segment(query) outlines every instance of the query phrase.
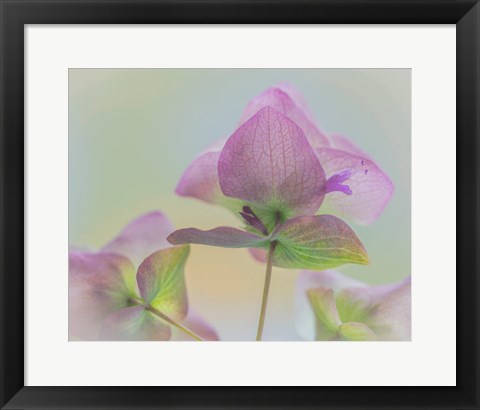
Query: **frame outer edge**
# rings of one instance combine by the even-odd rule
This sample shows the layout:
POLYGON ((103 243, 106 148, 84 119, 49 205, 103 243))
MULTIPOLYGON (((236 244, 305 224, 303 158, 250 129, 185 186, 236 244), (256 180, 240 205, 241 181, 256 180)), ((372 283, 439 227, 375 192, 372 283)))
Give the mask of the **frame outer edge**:
POLYGON ((457 308, 460 304, 462 312, 472 312, 474 321, 468 323, 463 316, 457 314, 457 384, 462 390, 462 397, 468 401, 465 408, 480 409, 479 375, 480 369, 480 357, 478 352, 480 323, 479 307, 480 289, 479 271, 480 199, 480 33, 480 3, 477 2, 457 24, 457 153, 457 239, 463 234, 462 246, 457 247, 457 308), (465 280, 465 276, 469 276, 471 281, 465 280))

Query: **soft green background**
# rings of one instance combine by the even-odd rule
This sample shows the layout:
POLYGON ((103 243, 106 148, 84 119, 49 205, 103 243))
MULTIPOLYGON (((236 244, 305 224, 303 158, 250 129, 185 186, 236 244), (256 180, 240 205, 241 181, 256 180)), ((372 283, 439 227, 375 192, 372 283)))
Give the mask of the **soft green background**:
MULTIPOLYGON (((176 227, 210 228, 221 225, 239 226, 238 219, 223 209, 173 194, 182 173, 193 159, 212 142, 233 132, 247 101, 266 88, 280 82, 291 82, 303 92, 322 130, 346 135, 371 156, 390 176, 396 187, 395 194, 382 216, 370 227, 352 226, 367 248, 372 262, 369 266, 348 266, 338 269, 368 283, 388 283, 398 281, 410 274, 411 194, 411 71, 404 69, 69 69, 69 243, 76 246, 99 247, 115 236, 123 226, 138 215, 158 208, 168 215, 176 227)), ((246 251, 193 246, 186 273, 190 304, 214 325, 224 340, 254 340, 263 284, 264 267, 250 258, 246 251)), ((265 340, 297 340, 293 318, 294 286, 298 271, 274 269, 265 333, 265 340)))

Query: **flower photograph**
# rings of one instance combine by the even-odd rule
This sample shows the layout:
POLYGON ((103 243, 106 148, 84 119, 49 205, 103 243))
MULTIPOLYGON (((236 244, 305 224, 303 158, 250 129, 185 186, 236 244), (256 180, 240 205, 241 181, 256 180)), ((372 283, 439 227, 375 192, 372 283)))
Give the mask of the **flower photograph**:
POLYGON ((366 342, 411 341, 411 71, 407 69, 104 69, 69 69, 69 198, 68 341, 128 341, 169 342, 243 341, 366 342))

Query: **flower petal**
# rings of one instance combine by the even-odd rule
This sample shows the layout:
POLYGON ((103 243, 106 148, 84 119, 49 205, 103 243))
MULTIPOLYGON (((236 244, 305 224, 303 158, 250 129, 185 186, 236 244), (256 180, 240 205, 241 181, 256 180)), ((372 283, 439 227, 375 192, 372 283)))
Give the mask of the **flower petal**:
POLYGON ((315 316, 316 330, 316 340, 330 340, 336 337, 338 328, 341 324, 341 320, 337 311, 334 294, 331 289, 321 288, 315 288, 317 289, 312 289, 307 292, 308 297, 315 316))
POLYGON ((302 216, 291 219, 278 227, 272 234, 270 240, 277 242, 273 259, 274 265, 287 268, 324 270, 348 263, 368 264, 368 256, 364 246, 352 230, 344 221, 331 215, 321 215, 317 216, 302 216))
POLYGON ((158 318, 148 311, 142 306, 135 306, 122 309, 111 314, 104 322, 100 335, 100 339, 106 341, 158 341, 169 340, 171 336, 171 331, 169 327, 158 318))
POLYGON ((159 211, 155 211, 141 216, 128 224, 120 233, 116 238, 103 247, 102 252, 113 252, 118 253, 127 257, 137 266, 149 255, 156 251, 170 246, 166 239, 169 233, 173 231, 173 226, 165 215, 159 211))
POLYGON ((240 124, 246 121, 256 114, 260 110, 266 107, 270 107, 287 117, 297 124, 303 131, 307 139, 314 148, 324 146, 330 146, 327 138, 314 123, 310 115, 306 110, 306 104, 304 100, 300 95, 298 90, 293 91, 290 86, 284 85, 283 86, 273 87, 269 88, 251 100, 244 111, 241 118, 240 124), (289 95, 289 91, 296 95, 294 99, 289 95))
POLYGON ((201 244, 205 245, 232 248, 259 247, 268 247, 268 242, 267 238, 258 236, 254 234, 234 228, 226 227, 220 227, 208 231, 204 231, 194 228, 181 229, 174 232, 167 238, 172 245, 191 244, 201 244))
POLYGON ((322 288, 331 288, 335 293, 345 288, 355 286, 355 287, 366 286, 365 284, 335 271, 329 270, 323 271, 302 271, 298 277, 295 292, 295 326, 301 337, 306 340, 314 340, 316 332, 315 325, 315 317, 306 292, 311 289, 322 288))
POLYGON ((129 260, 121 255, 106 253, 92 253, 70 252, 69 257, 69 337, 85 340, 97 340, 103 320, 112 313, 129 305, 130 298, 136 297, 135 290, 135 269, 129 260))
POLYGON ((176 188, 175 192, 181 196, 196 198, 205 202, 217 204, 221 203, 224 196, 219 185, 217 168, 220 151, 210 151, 202 154, 193 161, 182 176, 176 188))
POLYGON ((267 257, 267 251, 266 249, 258 248, 249 248, 249 252, 252 257, 259 262, 264 263, 266 263, 267 257))
POLYGON ((239 128, 228 140, 219 158, 218 166, 220 187, 225 195, 246 201, 253 205, 252 209, 265 225, 271 227, 278 215, 284 220, 294 215, 314 213, 322 203, 325 189, 325 174, 313 150, 302 131, 295 123, 271 107, 267 107, 262 109, 239 128))
POLYGON ((354 288, 346 289, 338 296, 337 301, 341 317, 345 321, 353 320, 354 306, 357 311, 363 308, 364 312, 362 320, 377 334, 380 340, 411 340, 411 278, 409 277, 397 284, 389 285, 371 286, 364 288, 354 288), (348 317, 342 313, 342 309, 349 313, 348 317))
POLYGON ((343 182, 351 192, 350 196, 340 191, 329 192, 326 196, 321 209, 321 213, 332 213, 362 225, 368 225, 380 216, 393 194, 394 188, 393 184, 386 174, 371 160, 339 150, 328 148, 322 148, 316 150, 319 159, 328 177, 349 171, 348 179, 343 182))
POLYGON ((181 320, 187 315, 188 307, 184 277, 184 268, 189 252, 189 246, 180 246, 159 251, 151 255, 144 260, 138 269, 137 276, 137 281, 140 293, 146 303, 172 318, 176 320, 181 320))
POLYGON ((338 330, 339 334, 341 340, 352 341, 373 341, 377 340, 377 336, 366 324, 355 322, 349 322, 341 325, 338 330))
MULTIPOLYGON (((183 325, 194 332, 204 340, 211 341, 216 341, 220 340, 218 335, 213 327, 199 315, 194 311, 190 310, 186 318, 182 321, 182 325, 183 325)), ((172 328, 173 335, 172 336, 172 340, 177 341, 192 341, 195 340, 184 332, 176 328, 172 328)))
POLYGON ((346 137, 342 135, 338 134, 332 134, 329 138, 330 144, 330 148, 337 149, 357 156, 366 159, 371 159, 367 154, 346 137))

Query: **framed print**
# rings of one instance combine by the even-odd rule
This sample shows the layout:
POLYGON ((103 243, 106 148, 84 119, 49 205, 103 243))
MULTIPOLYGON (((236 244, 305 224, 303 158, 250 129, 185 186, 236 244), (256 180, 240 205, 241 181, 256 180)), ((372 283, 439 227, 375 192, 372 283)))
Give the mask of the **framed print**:
POLYGON ((478 409, 478 220, 479 6, 477 1, 226 2, 36 1, 26 2, 2 0, 1 129, 2 152, 1 217, 1 408, 153 408, 478 409))

